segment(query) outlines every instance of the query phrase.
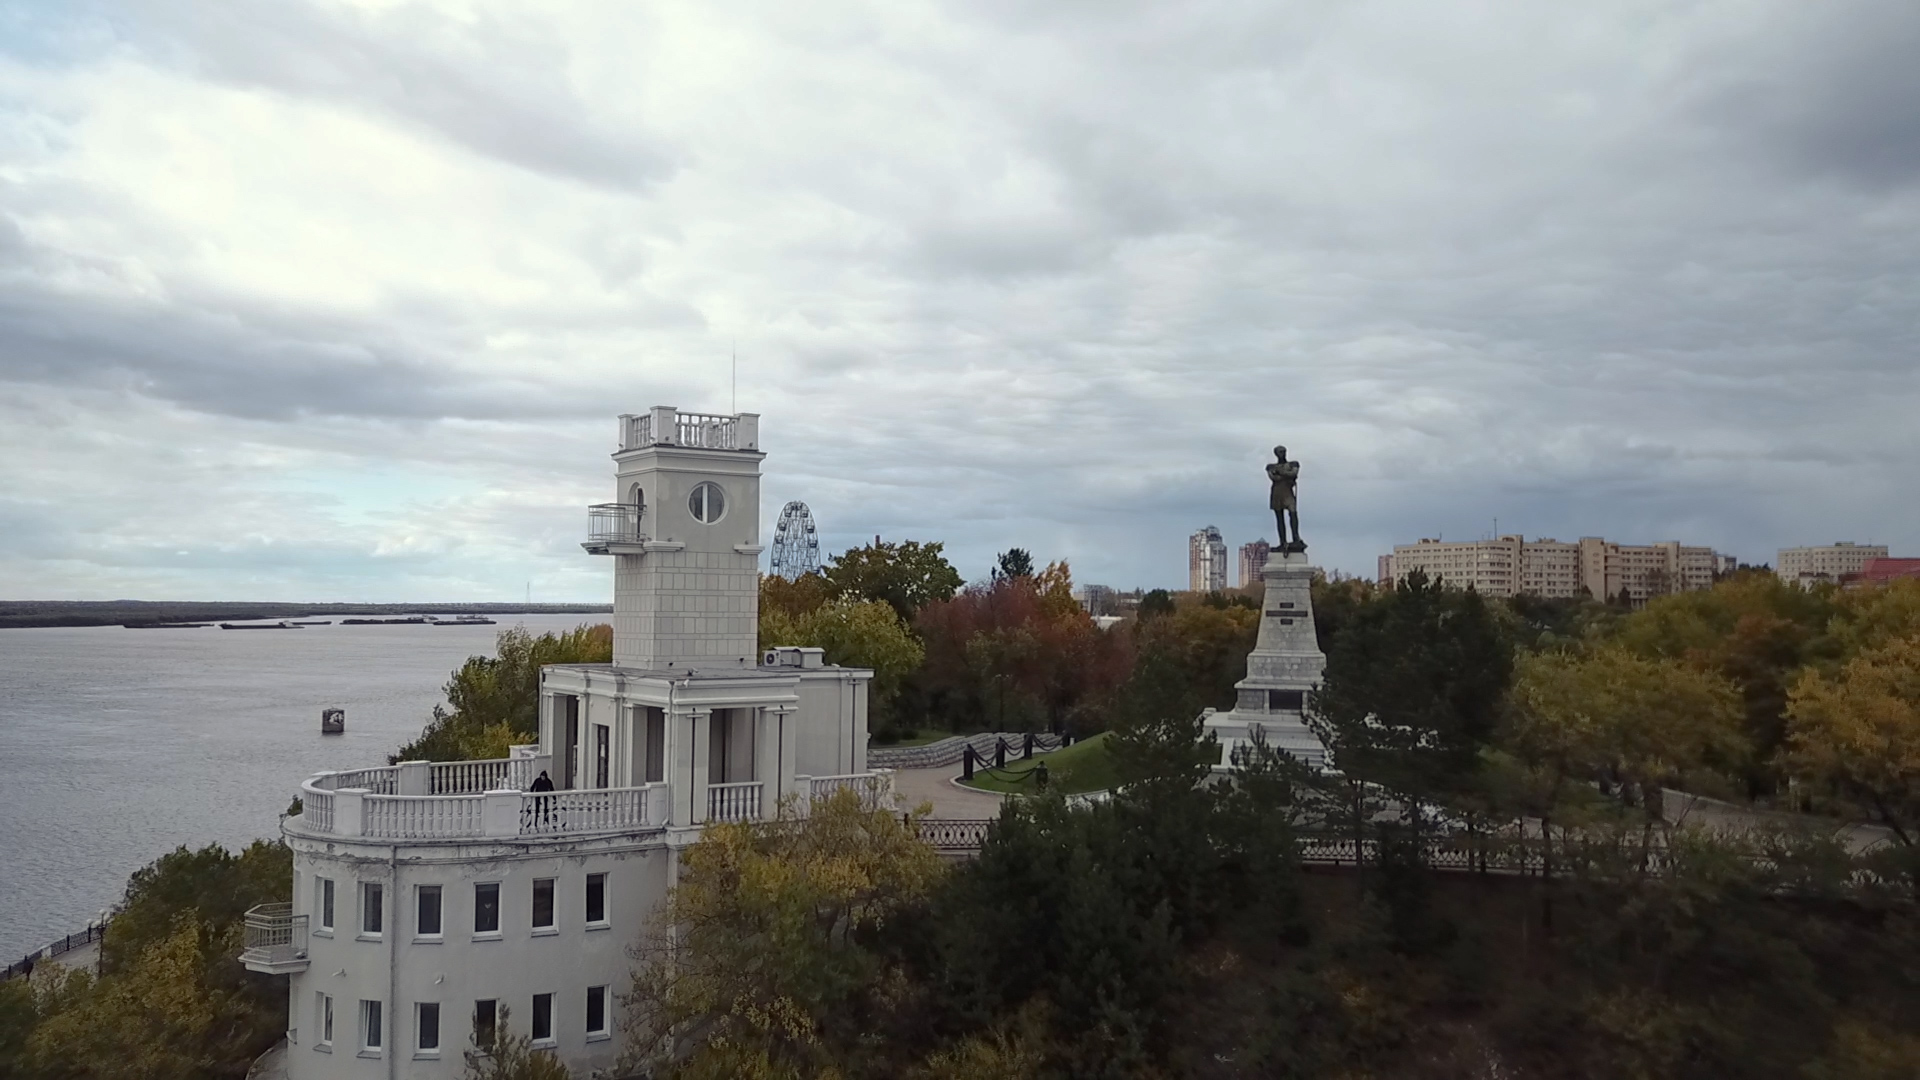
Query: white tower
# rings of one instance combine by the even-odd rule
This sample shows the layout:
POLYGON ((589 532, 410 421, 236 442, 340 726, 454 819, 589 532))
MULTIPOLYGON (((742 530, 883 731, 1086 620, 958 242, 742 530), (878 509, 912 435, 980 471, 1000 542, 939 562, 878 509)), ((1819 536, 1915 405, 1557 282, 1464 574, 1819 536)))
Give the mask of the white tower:
POLYGON ((717 415, 681 413, 671 406, 656 406, 645 414, 620 417, 621 447, 615 454, 617 502, 594 507, 587 551, 615 556, 614 665, 624 669, 667 671, 694 668, 751 668, 758 665, 757 626, 760 461, 757 414, 717 415))

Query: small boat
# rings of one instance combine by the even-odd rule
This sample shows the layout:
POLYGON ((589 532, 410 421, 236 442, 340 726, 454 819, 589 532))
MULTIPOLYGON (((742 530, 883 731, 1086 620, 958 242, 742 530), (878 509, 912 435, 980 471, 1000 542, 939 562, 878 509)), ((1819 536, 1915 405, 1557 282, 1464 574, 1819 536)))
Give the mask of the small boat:
POLYGON ((271 629, 291 629, 300 628, 300 624, 294 624, 283 621, 276 623, 267 624, 261 623, 219 623, 220 628, 224 630, 271 629))

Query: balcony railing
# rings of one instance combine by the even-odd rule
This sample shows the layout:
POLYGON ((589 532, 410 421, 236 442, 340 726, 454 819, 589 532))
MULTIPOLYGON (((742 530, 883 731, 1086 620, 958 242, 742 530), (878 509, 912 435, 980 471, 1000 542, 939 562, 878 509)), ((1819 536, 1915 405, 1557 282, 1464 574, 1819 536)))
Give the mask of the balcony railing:
POLYGON ((308 964, 308 915, 294 914, 290 903, 274 903, 256 906, 245 913, 243 947, 240 959, 249 970, 271 974, 284 974, 306 970, 308 964))
POLYGON ((526 796, 521 805, 521 835, 546 835, 567 833, 619 831, 643 828, 649 824, 648 803, 649 787, 637 788, 573 790, 526 796))
POLYGON ((643 530, 644 508, 637 504, 623 503, 589 505, 589 521, 586 545, 590 548, 612 544, 638 544, 650 539, 643 530))
POLYGON ((828 798, 839 790, 852 790, 857 794, 863 807, 869 810, 886 808, 890 809, 894 806, 893 770, 881 769, 869 772, 809 778, 807 793, 812 801, 828 798))
POLYGON ((620 417, 621 449, 628 450, 663 445, 674 445, 691 448, 726 450, 757 450, 758 414, 746 413, 731 415, 680 412, 671 406, 659 406, 644 414, 625 414, 620 417))
POLYGON ((442 763, 406 762, 391 766, 316 775, 302 784, 302 814, 288 819, 289 829, 302 834, 396 840, 484 839, 626 831, 663 827, 668 817, 666 784, 657 783, 628 788, 579 790, 533 793, 525 790, 549 761, 533 747, 514 747, 512 758, 442 763))
POLYGON ((708 795, 707 820, 711 822, 735 822, 759 820, 762 816, 762 783, 757 781, 709 784, 708 795))

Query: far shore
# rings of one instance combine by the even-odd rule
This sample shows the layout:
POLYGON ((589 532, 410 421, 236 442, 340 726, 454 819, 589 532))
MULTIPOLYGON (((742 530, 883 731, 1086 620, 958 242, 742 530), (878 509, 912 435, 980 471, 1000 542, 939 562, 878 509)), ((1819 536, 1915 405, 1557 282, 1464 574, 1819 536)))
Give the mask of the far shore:
POLYGON ((232 622, 329 616, 470 615, 602 615, 612 613, 611 604, 437 603, 393 604, 152 601, 0 601, 0 628, 27 628, 113 626, 156 626, 180 623, 232 622))

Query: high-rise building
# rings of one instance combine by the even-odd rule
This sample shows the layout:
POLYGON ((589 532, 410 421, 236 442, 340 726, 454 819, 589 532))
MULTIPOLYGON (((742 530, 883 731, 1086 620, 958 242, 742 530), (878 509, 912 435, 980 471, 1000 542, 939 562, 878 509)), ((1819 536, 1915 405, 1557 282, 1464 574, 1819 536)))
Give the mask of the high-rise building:
POLYGON ((1784 581, 1805 586, 1823 582, 1831 583, 1840 581, 1843 576, 1861 573, 1870 560, 1888 558, 1889 548, 1885 545, 1859 544, 1851 542, 1837 542, 1826 546, 1788 548, 1779 550, 1775 573, 1784 581))
POLYGON ((1243 545, 1239 548, 1238 576, 1237 583, 1240 588, 1247 588, 1260 581, 1260 574, 1267 562, 1271 553, 1271 546, 1262 538, 1243 545))
POLYGON ((1227 549, 1219 529, 1210 524, 1192 534, 1189 541, 1189 589, 1196 592, 1223 591, 1227 586, 1227 549))
POLYGON ((1622 545, 1591 536, 1572 543, 1545 538, 1528 541, 1519 535, 1506 535, 1495 539, 1461 542, 1424 539, 1413 545, 1397 545, 1392 556, 1382 556, 1378 579, 1385 585, 1402 579, 1417 569, 1448 584, 1493 596, 1590 597, 1605 600, 1624 594, 1632 604, 1642 604, 1650 597, 1710 587, 1732 560, 1708 548, 1665 542, 1648 545, 1622 545))

